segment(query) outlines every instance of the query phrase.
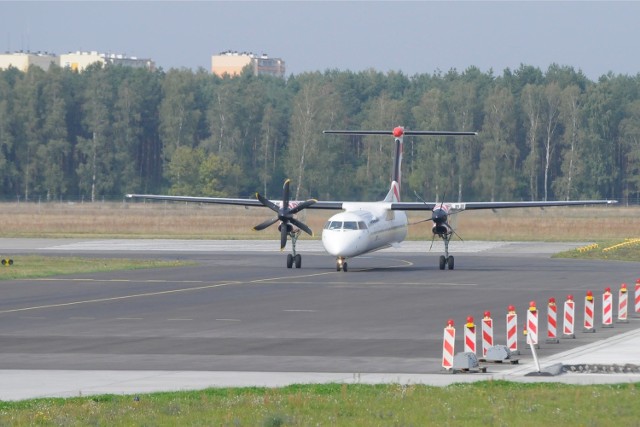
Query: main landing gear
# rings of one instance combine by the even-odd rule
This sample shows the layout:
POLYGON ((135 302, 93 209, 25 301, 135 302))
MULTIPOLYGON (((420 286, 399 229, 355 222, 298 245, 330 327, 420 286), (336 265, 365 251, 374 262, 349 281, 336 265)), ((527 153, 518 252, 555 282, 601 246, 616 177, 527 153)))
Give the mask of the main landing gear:
POLYGON ((340 257, 338 257, 336 263, 336 271, 340 271, 347 272, 348 270, 348 265, 346 261, 346 258, 340 257))
POLYGON ((300 234, 300 230, 299 229, 288 233, 291 239, 292 245, 292 254, 287 254, 287 268, 291 269, 295 265, 296 268, 299 269, 301 268, 301 255, 296 253, 296 243, 298 238, 300 234))
POLYGON ((453 234, 452 232, 450 233, 444 233, 440 235, 444 243, 445 249, 445 255, 441 255, 439 259, 439 266, 440 270, 444 270, 448 267, 449 271, 454 269, 454 257, 449 255, 448 246, 449 246, 449 242, 453 234))

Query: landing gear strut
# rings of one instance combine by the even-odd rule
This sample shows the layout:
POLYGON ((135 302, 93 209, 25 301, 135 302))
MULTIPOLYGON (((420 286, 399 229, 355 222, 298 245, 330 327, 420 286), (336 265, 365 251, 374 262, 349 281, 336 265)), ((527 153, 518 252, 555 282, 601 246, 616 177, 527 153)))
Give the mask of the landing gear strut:
POLYGON ((288 233, 291 239, 292 245, 292 254, 287 254, 287 268, 291 269, 294 265, 297 269, 301 268, 301 255, 296 253, 296 243, 298 238, 300 234, 300 229, 293 231, 288 233))
POLYGON ((348 265, 346 261, 346 258, 340 257, 338 257, 336 263, 336 271, 340 271, 347 272, 348 270, 348 265))
POLYGON ((445 255, 441 255, 439 259, 439 266, 440 270, 445 270, 446 266, 450 270, 454 270, 454 257, 449 255, 448 246, 449 246, 449 242, 453 233, 444 233, 440 235, 444 243, 445 249, 445 255))

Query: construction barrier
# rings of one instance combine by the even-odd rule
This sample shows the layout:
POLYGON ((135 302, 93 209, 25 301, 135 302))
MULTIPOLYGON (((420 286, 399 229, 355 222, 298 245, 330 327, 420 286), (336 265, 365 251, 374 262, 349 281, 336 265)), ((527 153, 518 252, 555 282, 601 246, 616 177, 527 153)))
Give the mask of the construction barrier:
POLYGON ((622 283, 618 295, 618 306, 617 323, 628 323, 628 296, 627 285, 624 283, 622 283))
POLYGON ((584 319, 584 327, 583 332, 588 333, 595 332, 594 323, 594 299, 592 291, 588 290, 586 294, 585 300, 584 319))
POLYGON ((481 333, 482 331, 482 357, 486 357, 489 348, 493 346, 493 321, 491 317, 491 313, 488 311, 486 311, 482 320, 481 333))
POLYGON ((547 311, 547 336, 546 343, 559 343, 559 340, 557 336, 557 307, 556 303, 555 298, 551 297, 548 302, 547 311))
POLYGON ((511 353, 515 354, 519 354, 518 350, 517 337, 517 316, 514 305, 510 305, 507 310, 508 310, 506 317, 506 331, 507 347, 511 353))
POLYGON ((640 316, 640 279, 637 279, 635 285, 635 300, 634 311, 636 316, 640 316))
POLYGON ((526 325, 527 338, 526 343, 538 348, 538 313, 535 301, 531 301, 529 307, 527 314, 527 327, 526 325))
POLYGON ((474 320, 472 316, 468 316, 467 321, 465 325, 464 340, 464 352, 476 354, 476 345, 477 341, 474 320))
POLYGON ((443 346, 443 352, 442 367, 447 370, 452 369, 453 365, 455 342, 455 332, 454 321, 450 319, 447 323, 447 325, 444 329, 443 346))
POLYGON ((563 329, 563 334, 564 338, 575 338, 574 326, 575 320, 575 302, 572 295, 567 295, 567 298, 564 304, 563 329))
POLYGON ((613 328, 613 296, 610 287, 606 287, 602 297, 602 328, 613 328))

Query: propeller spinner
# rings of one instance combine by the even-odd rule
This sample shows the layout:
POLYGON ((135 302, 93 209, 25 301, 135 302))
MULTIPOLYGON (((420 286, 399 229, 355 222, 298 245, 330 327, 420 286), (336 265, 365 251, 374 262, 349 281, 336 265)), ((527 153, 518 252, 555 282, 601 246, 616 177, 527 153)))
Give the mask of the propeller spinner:
POLYGON ((281 251, 285 248, 287 240, 287 234, 291 232, 294 226, 304 231, 308 234, 313 236, 312 230, 305 224, 295 218, 294 215, 315 203, 316 199, 310 199, 290 207, 290 180, 288 179, 284 182, 283 189, 283 195, 281 207, 256 192, 257 199, 265 206, 277 213, 277 216, 255 226, 254 230, 258 231, 266 228, 279 221, 281 222, 279 229, 281 233, 281 251))

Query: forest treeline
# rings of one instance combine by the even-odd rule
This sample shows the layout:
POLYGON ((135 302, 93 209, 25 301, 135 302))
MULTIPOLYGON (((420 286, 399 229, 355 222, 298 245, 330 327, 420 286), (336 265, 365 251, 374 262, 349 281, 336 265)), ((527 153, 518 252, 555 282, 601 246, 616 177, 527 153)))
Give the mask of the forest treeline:
POLYGON ((596 83, 571 67, 552 65, 545 71, 525 65, 498 75, 471 67, 466 70, 407 76, 398 72, 355 72, 332 70, 294 75, 284 79, 245 72, 241 76, 220 78, 201 69, 147 70, 97 64, 79 73, 53 66, 47 71, 32 66, 26 73, 13 68, 0 72, 0 198, 12 200, 121 199, 125 193, 164 193, 181 195, 251 197, 257 191, 279 198, 284 178, 291 178, 295 199, 377 200, 387 192, 392 167, 393 143, 392 137, 323 135, 324 129, 363 129, 390 130, 399 125, 418 130, 479 131, 476 137, 405 137, 403 176, 404 200, 414 200, 414 190, 425 200, 446 201, 612 198, 637 202, 640 191, 640 76, 605 74, 596 83))

